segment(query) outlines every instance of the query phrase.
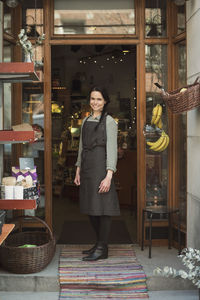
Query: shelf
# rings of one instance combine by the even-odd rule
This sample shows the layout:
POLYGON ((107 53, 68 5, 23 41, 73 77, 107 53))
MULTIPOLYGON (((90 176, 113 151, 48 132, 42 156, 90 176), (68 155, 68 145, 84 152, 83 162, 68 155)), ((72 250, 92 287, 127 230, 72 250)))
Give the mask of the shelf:
POLYGON ((5 130, 0 130, 0 144, 5 144, 25 142, 34 142, 35 140, 34 131, 23 131, 5 130))
POLYGON ((5 239, 6 239, 9 234, 13 229, 15 226, 15 224, 3 224, 2 231, 2 232, 0 236, 0 245, 2 244, 5 239))
POLYGON ((39 81, 39 78, 36 72, 35 71, 35 67, 33 62, 29 63, 23 62, 8 62, 6 63, 0 63, 0 81, 7 82, 28 82, 39 81))
POLYGON ((25 209, 36 209, 37 206, 36 201, 37 200, 27 199, 13 200, 11 199, 0 199, 0 209, 4 210, 8 210, 25 209))

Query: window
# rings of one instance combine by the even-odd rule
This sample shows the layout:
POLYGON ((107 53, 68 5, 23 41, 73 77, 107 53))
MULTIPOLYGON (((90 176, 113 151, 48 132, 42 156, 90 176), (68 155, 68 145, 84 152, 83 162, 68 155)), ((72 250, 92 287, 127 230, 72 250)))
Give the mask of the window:
POLYGON ((167 35, 166 30, 166 1, 160 0, 146 0, 145 5, 145 36, 148 37, 164 37, 167 35))
POLYGON ((103 34, 135 34, 135 17, 134 0, 121 0, 99 1, 89 0, 85 1, 75 0, 54 0, 54 34, 97 34, 95 35, 103 34))
MULTIPOLYGON (((146 142, 155 142, 160 136, 162 132, 156 129, 159 129, 156 124, 151 124, 152 115, 152 111, 154 107, 159 103, 162 107, 162 129, 167 133, 168 126, 167 117, 167 111, 165 105, 162 100, 160 91, 154 84, 156 81, 166 89, 167 89, 167 45, 146 45, 145 49, 146 59, 146 126, 144 129, 144 133, 146 137, 146 142)), ((156 151, 151 150, 147 144, 146 151, 146 206, 154 206, 167 205, 168 176, 168 154, 167 149, 162 152, 156 151)))

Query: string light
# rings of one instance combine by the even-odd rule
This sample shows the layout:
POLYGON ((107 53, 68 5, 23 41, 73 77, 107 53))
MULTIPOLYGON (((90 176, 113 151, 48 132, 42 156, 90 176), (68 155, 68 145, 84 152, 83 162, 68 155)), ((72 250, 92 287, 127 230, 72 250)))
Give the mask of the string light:
POLYGON ((102 59, 104 58, 107 62, 116 64, 120 62, 124 62, 125 60, 124 55, 132 54, 130 53, 134 51, 128 50, 122 50, 124 51, 118 50, 114 50, 116 51, 112 51, 91 56, 86 56, 79 59, 79 63, 84 64, 93 63, 97 65, 98 65, 99 68, 103 69, 105 66, 102 65, 102 59))

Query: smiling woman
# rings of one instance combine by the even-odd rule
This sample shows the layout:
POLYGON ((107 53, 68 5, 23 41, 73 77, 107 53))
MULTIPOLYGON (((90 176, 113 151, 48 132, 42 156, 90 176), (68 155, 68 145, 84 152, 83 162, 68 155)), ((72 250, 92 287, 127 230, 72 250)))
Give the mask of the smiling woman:
POLYGON ((113 174, 116 170, 117 156, 117 125, 113 118, 106 113, 106 108, 109 102, 109 98, 105 90, 94 86, 90 93, 90 105, 92 112, 90 116, 85 118, 83 122, 80 140, 76 174, 74 181, 76 185, 80 185, 80 208, 81 212, 87 214, 95 231, 97 241, 94 247, 83 252, 83 254, 89 254, 83 260, 91 261, 101 259, 106 259, 108 256, 108 241, 110 230, 111 220, 111 216, 119 215, 119 206, 118 199, 113 179, 113 174))

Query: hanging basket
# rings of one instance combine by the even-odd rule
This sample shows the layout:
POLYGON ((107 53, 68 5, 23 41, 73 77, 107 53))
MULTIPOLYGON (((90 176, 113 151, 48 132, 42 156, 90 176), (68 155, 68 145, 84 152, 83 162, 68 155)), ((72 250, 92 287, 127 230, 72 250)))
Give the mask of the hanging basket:
POLYGON ((3 268, 10 272, 20 274, 26 274, 38 272, 45 268, 49 264, 53 257, 55 253, 55 239, 50 228, 44 221, 37 217, 29 216, 23 216, 15 218, 12 222, 20 219, 20 227, 22 231, 22 221, 26 221, 27 218, 35 219, 44 225, 48 231, 47 232, 41 231, 27 231, 15 233, 11 234, 5 241, 5 244, 0 247, 0 262, 3 268), (36 247, 26 248, 20 248, 18 247, 26 244, 36 245, 36 247))
POLYGON ((163 92, 162 95, 163 99, 171 111, 172 113, 176 114, 186 112, 200 106, 200 86, 199 77, 197 77, 194 83, 175 90, 165 94, 163 92), (187 89, 183 92, 179 92, 183 89, 181 88, 185 88, 187 89))

